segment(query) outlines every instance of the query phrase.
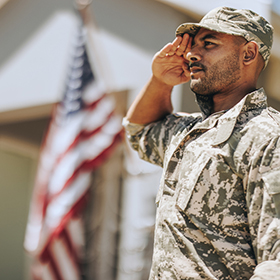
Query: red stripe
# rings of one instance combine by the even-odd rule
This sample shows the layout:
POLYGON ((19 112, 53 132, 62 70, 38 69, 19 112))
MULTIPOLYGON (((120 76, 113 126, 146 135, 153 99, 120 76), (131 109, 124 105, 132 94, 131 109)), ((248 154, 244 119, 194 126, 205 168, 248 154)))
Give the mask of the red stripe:
MULTIPOLYGON (((87 160, 82 163, 81 164, 75 171, 77 170, 78 173, 85 170, 92 170, 96 168, 102 164, 110 155, 113 150, 113 149, 122 139, 122 135, 123 135, 122 131, 120 132, 114 136, 114 141, 113 139, 112 144, 102 151, 97 157, 92 160, 87 160)), ((74 174, 77 176, 74 172, 73 176, 74 174)))
POLYGON ((86 160, 81 163, 76 169, 73 173, 73 175, 68 179, 63 188, 63 189, 70 185, 72 181, 76 178, 79 173, 86 170, 92 170, 96 168, 104 162, 112 152, 114 145, 115 147, 117 143, 119 143, 122 138, 123 132, 124 131, 120 131, 119 133, 115 135, 111 144, 98 155, 98 156, 91 160, 86 160))
POLYGON ((49 249, 51 242, 49 242, 46 248, 43 253, 40 257, 40 259, 42 262, 43 263, 47 263, 49 264, 51 269, 52 269, 53 273, 56 278, 56 280, 63 280, 63 279, 58 269, 56 262, 55 262, 49 249))
POLYGON ((84 103, 85 107, 84 105, 83 110, 89 110, 91 111, 95 109, 100 101, 107 95, 106 93, 104 94, 98 99, 91 103, 84 103))
POLYGON ((77 177, 80 173, 80 172, 89 171, 93 170, 103 163, 109 156, 113 150, 113 149, 123 138, 123 130, 121 130, 118 134, 114 135, 114 137, 111 144, 105 149, 96 157, 94 159, 88 160, 83 161, 75 170, 70 178, 66 181, 64 185, 59 192, 55 193, 51 198, 50 196, 47 204, 48 204, 54 199, 62 193, 77 177))
POLYGON ((80 141, 85 140, 93 136, 101 131, 101 130, 104 126, 114 114, 114 112, 111 112, 104 121, 104 123, 100 126, 91 131, 83 130, 81 130, 74 140, 66 150, 65 152, 58 157, 57 161, 54 166, 57 166, 59 163, 68 152, 76 146, 80 141))
POLYGON ((70 258, 71 257, 73 264, 77 266, 77 269, 80 275, 81 275, 81 271, 80 262, 79 258, 74 246, 73 245, 70 237, 69 236, 68 232, 64 226, 64 228, 60 233, 60 237, 64 239, 70 258))
POLYGON ((88 189, 73 206, 64 216, 60 223, 55 229, 52 233, 51 232, 44 248, 41 252, 40 255, 40 259, 44 259, 44 256, 48 255, 49 245, 55 237, 56 238, 57 238, 65 227, 66 223, 68 222, 70 218, 75 216, 79 214, 77 213, 80 213, 87 203, 89 195, 89 189, 88 189))

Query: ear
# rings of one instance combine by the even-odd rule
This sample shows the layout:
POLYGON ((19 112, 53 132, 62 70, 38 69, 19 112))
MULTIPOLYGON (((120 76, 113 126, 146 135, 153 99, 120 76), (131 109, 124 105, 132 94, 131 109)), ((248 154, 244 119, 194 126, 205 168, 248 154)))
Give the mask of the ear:
POLYGON ((247 42, 244 47, 243 57, 243 61, 244 65, 248 65, 247 66, 251 64, 257 60, 259 47, 258 46, 256 42, 252 41, 248 42, 247 42))

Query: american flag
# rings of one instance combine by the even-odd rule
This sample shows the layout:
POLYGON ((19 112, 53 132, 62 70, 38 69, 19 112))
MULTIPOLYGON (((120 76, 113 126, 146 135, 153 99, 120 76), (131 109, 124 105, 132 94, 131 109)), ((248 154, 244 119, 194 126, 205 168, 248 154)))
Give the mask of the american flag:
POLYGON ((122 137, 121 119, 114 114, 115 102, 105 91, 104 82, 96 77, 96 66, 89 62, 89 57, 87 47, 86 32, 82 26, 77 33, 73 49, 73 54, 63 99, 54 109, 48 131, 42 147, 26 231, 25 242, 25 249, 34 255, 36 262, 32 270, 33 279, 70 280, 81 280, 81 263, 83 259, 84 237, 83 229, 82 210, 87 201, 90 184, 91 172, 102 164, 122 137))

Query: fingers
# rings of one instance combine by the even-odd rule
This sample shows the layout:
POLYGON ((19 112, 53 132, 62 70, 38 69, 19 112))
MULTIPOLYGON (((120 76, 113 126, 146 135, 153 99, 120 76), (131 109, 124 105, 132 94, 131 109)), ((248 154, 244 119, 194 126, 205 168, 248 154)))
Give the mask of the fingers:
POLYGON ((168 52, 168 56, 172 56, 174 55, 181 56, 185 53, 188 48, 190 49, 191 47, 192 37, 188 34, 184 34, 183 37, 178 36, 178 37, 174 38, 176 39, 172 42, 172 47, 170 51, 168 52))
POLYGON ((163 47, 158 53, 157 56, 162 58, 170 55, 168 54, 171 53, 172 53, 173 43, 169 43, 163 47))
POLYGON ((165 46, 163 48, 157 55, 157 56, 162 58, 168 56, 172 56, 174 55, 181 56, 189 49, 190 51, 192 42, 192 37, 185 33, 183 37, 180 36, 176 37, 172 43, 169 43, 165 46))
POLYGON ((190 52, 192 48, 192 44, 193 38, 190 38, 187 43, 184 55, 186 59, 188 57, 186 57, 188 52, 190 52))
POLYGON ((183 38, 179 36, 178 37, 177 36, 171 44, 172 45, 170 51, 168 52, 168 56, 172 56, 173 55, 177 52, 178 48, 180 48, 181 42, 182 44, 183 38))
POLYGON ((175 55, 180 56, 184 54, 188 45, 188 44, 191 40, 191 38, 188 34, 184 34, 184 36, 180 38, 182 38, 182 39, 179 45, 178 45, 174 54, 177 54, 175 55))
POLYGON ((190 37, 187 44, 186 51, 190 51, 192 47, 193 38, 190 36, 188 37, 190 37))

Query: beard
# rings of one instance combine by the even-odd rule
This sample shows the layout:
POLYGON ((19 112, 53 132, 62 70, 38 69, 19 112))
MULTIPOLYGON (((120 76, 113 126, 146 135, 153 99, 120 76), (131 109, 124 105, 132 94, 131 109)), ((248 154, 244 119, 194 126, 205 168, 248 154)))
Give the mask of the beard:
POLYGON ((203 77, 196 79, 191 79, 190 86, 192 91, 197 94, 202 95, 214 95, 219 93, 233 84, 240 78, 239 53, 235 53, 230 55, 225 58, 221 59, 215 63, 209 68, 198 62, 191 63, 194 65, 200 67, 205 74, 203 77))

